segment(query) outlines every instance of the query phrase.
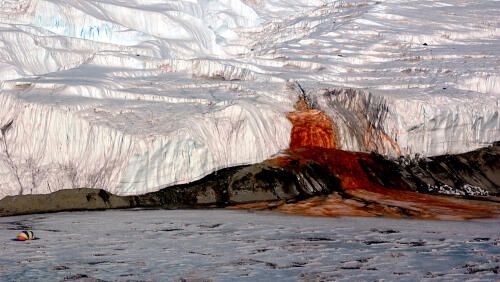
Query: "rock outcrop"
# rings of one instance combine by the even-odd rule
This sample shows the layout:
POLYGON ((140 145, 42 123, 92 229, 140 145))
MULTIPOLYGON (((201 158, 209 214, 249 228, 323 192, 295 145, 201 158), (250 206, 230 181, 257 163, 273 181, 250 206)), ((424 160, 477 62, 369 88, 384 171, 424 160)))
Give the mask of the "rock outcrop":
MULTIPOLYGON (((315 212, 314 206, 322 205, 323 211, 327 207, 338 212, 316 215, 354 215, 399 216, 421 218, 435 218, 438 213, 462 215, 466 218, 489 216, 500 213, 500 186, 498 180, 500 173, 500 146, 492 146, 467 153, 415 160, 389 159, 381 155, 375 154, 349 152, 333 149, 304 148, 286 151, 281 155, 262 163, 223 169, 192 183, 168 187, 159 191, 136 196, 117 196, 103 190, 95 189, 79 189, 61 190, 50 194, 38 195, 8 196, 0 201, 0 216, 75 210, 93 210, 113 208, 196 208, 221 207, 266 202, 272 204, 257 204, 259 208, 287 209, 297 211, 298 207, 307 206, 309 210, 303 209, 298 213, 309 214, 315 212), (459 196, 447 197, 435 194, 451 194, 433 188, 434 187, 449 186, 459 196), (472 187, 478 187, 480 193, 466 192, 472 187)), ((248 205, 239 207, 252 208, 248 205)))
POLYGON ((340 186, 337 179, 322 167, 314 163, 304 166, 298 166, 298 162, 293 162, 285 168, 270 166, 264 163, 252 165, 229 168, 213 173, 200 180, 187 184, 172 186, 159 191, 136 196, 117 196, 100 189, 75 189, 61 190, 50 194, 36 195, 8 196, 0 201, 0 215, 4 216, 21 214, 79 210, 95 210, 113 208, 184 208, 223 207, 238 204, 267 201, 290 200, 298 200, 317 195, 327 195, 340 186))
POLYGON ((294 162, 297 166, 314 164, 325 169, 339 181, 338 187, 331 194, 324 196, 314 196, 301 201, 280 201, 239 205, 236 208, 253 209, 270 209, 287 213, 320 216, 379 216, 400 218, 459 220, 465 219, 491 217, 500 215, 500 187, 498 183, 500 152, 500 147, 494 146, 463 154, 442 156, 429 159, 400 160, 390 159, 378 154, 349 152, 334 149, 312 148, 304 148, 287 151, 281 156, 266 162, 271 165, 285 167, 294 162))

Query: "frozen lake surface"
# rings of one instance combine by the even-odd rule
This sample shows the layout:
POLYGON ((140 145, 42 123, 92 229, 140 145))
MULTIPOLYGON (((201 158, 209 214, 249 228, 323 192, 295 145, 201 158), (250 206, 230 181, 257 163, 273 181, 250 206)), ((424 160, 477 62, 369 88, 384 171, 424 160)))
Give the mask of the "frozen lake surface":
POLYGON ((371 280, 376 279, 403 280, 498 279, 500 255, 500 225, 498 219, 475 221, 428 221, 354 217, 328 218, 282 215, 277 213, 233 210, 115 210, 111 211, 58 213, 0 218, 0 276, 1 280, 124 280, 145 280, 162 281, 166 280, 265 281, 371 280), (32 229, 41 240, 21 242, 10 241, 22 230, 32 229))

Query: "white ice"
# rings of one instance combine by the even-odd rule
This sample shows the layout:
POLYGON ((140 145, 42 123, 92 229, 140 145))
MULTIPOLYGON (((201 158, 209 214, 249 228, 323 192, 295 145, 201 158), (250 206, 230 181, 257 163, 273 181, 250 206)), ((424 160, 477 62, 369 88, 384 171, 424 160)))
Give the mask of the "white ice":
POLYGON ((211 0, 138 1, 98 0, 0 0, 0 128, 12 122, 0 139, 0 196, 47 192, 74 187, 104 188, 119 195, 140 194, 174 184, 192 181, 220 168, 265 160, 288 146, 291 126, 285 114, 292 110, 299 93, 295 83, 302 85, 316 106, 326 112, 337 125, 337 136, 342 150, 375 151, 388 155, 411 154, 431 155, 469 151, 500 139, 500 73, 499 69, 500 37, 500 1, 429 1, 211 0))

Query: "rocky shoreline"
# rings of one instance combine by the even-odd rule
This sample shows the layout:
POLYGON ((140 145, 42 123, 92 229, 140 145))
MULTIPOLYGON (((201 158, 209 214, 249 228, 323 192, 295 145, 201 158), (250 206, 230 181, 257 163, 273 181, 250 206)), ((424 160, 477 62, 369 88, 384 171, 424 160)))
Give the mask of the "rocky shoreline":
MULTIPOLYGON (((389 194, 397 200, 405 193, 421 194, 430 196, 447 193, 448 197, 438 196, 442 198, 459 199, 464 206, 454 208, 457 214, 469 209, 467 201, 480 201, 489 203, 489 210, 481 210, 477 215, 482 217, 488 214, 495 215, 500 213, 500 147, 498 143, 492 146, 457 155, 448 155, 422 159, 390 159, 377 154, 347 152, 333 149, 314 148, 290 150, 275 158, 262 163, 222 169, 192 183, 167 187, 159 191, 135 196, 118 196, 101 189, 69 189, 43 195, 8 196, 0 201, 0 216, 80 210, 120 209, 127 208, 164 208, 168 209, 189 208, 224 207, 255 203, 266 203, 293 204, 315 197, 324 197, 334 194, 340 197, 341 201, 357 201, 366 206, 366 199, 360 200, 359 191, 370 191, 370 193, 389 194)), ((392 216, 397 213, 407 217, 421 217, 424 211, 390 210, 399 204, 389 205, 375 201, 368 206, 381 205, 384 209, 374 209, 373 216, 392 216)), ((276 204, 272 204, 267 208, 276 208, 276 204)), ((439 207, 443 203, 433 203, 439 207)))

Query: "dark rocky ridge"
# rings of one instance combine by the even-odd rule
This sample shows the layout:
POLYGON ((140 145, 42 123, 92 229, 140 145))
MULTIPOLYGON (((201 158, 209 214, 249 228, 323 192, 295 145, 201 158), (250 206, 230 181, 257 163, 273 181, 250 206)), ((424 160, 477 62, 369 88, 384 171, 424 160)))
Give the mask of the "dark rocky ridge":
POLYGON ((425 193, 441 193, 471 196, 485 194, 496 196, 500 196, 500 143, 496 142, 493 146, 488 147, 462 154, 452 155, 445 155, 428 158, 405 159, 401 158, 395 161, 386 159, 380 155, 372 154, 378 163, 382 163, 395 174, 388 178, 387 172, 375 172, 370 175, 374 176, 373 181, 387 187, 394 187, 391 182, 395 179, 400 179, 409 190, 425 193), (480 188, 481 191, 474 189, 470 186, 480 188))
POLYGON ((117 196, 100 189, 89 189, 85 188, 62 190, 50 194, 36 195, 8 196, 0 201, 0 216, 78 210, 94 210, 114 208, 178 208, 223 207, 238 204, 256 202, 280 200, 298 200, 317 195, 328 194, 339 187, 337 179, 326 170, 316 164, 312 163, 308 166, 300 167, 292 165, 286 168, 271 167, 261 163, 259 164, 227 168, 211 174, 200 180, 187 184, 171 186, 159 191, 136 196, 117 196))
MULTIPOLYGON (((78 210, 94 210, 114 208, 187 208, 224 207, 239 204, 282 200, 286 202, 303 200, 315 196, 338 192, 343 195, 341 184, 342 175, 335 175, 327 168, 310 159, 304 160, 296 160, 288 161, 285 166, 277 166, 268 161, 262 163, 223 169, 192 183, 168 187, 159 191, 137 196, 116 196, 103 190, 83 188, 79 189, 61 190, 50 194, 38 195, 8 196, 0 201, 0 216, 78 210)), ((480 188, 492 196, 500 196, 500 145, 493 146, 458 155, 449 155, 420 159, 389 159, 377 154, 365 154, 358 162, 372 183, 376 183, 387 188, 416 191, 422 193, 430 193, 443 192, 434 187, 450 187, 457 195, 468 196, 476 196, 466 189, 468 184, 480 188)))

